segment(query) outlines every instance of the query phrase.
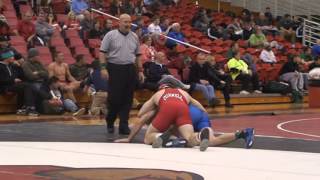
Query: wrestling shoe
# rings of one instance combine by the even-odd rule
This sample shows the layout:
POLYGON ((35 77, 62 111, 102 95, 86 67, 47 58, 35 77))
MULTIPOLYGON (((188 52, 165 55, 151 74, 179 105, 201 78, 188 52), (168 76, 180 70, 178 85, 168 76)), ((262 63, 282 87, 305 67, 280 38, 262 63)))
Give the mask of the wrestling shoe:
POLYGON ((204 128, 200 131, 199 135, 200 139, 199 137, 200 141, 200 151, 204 151, 208 148, 209 144, 210 129, 208 128, 204 128))
POLYGON ((255 133, 254 128, 247 128, 243 131, 245 132, 245 136, 244 140, 245 138, 246 148, 248 149, 252 147, 254 142, 254 135, 255 133))
POLYGON ((182 138, 178 138, 176 139, 172 139, 168 140, 168 142, 164 144, 164 146, 162 147, 169 148, 178 148, 187 147, 187 140, 182 138))
POLYGON ((169 139, 171 135, 171 131, 169 130, 166 131, 155 139, 155 140, 152 144, 152 148, 160 148, 164 146, 169 142, 169 139))

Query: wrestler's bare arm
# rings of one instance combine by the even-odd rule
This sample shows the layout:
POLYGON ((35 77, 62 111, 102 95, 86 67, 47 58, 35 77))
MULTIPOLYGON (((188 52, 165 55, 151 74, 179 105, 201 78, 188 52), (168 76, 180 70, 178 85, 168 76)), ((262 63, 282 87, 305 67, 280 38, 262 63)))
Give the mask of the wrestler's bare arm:
POLYGON ((164 90, 161 90, 156 93, 145 103, 144 104, 140 110, 138 114, 138 118, 139 117, 148 112, 154 109, 156 109, 156 108, 158 105, 159 100, 164 92, 164 90))
POLYGON ((54 76, 54 64, 50 64, 48 67, 49 78, 50 77, 54 76))

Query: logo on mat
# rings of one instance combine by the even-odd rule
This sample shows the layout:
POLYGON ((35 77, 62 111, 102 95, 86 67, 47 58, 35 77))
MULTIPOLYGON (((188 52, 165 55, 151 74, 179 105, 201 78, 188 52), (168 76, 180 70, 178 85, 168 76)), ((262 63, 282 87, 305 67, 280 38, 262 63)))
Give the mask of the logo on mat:
POLYGON ((31 180, 34 178, 36 180, 58 179, 87 180, 205 180, 202 176, 194 173, 182 171, 178 171, 155 169, 150 169, 128 168, 72 168, 52 166, 0 166, 0 167, 0 180, 2 176, 9 178, 8 175, 12 174, 12 178, 26 176, 31 180), (1 172, 7 172, 3 175, 1 172))

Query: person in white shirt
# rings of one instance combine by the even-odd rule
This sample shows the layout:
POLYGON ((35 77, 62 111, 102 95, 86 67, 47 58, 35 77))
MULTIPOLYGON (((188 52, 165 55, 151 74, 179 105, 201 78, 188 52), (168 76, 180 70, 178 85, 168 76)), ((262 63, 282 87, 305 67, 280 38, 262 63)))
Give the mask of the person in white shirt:
POLYGON ((275 56, 269 43, 265 43, 264 45, 264 49, 262 50, 260 54, 260 58, 264 63, 268 63, 272 64, 277 62, 276 56, 275 56))
POLYGON ((160 18, 156 16, 155 15, 152 19, 152 22, 148 27, 149 34, 150 33, 154 34, 152 33, 158 34, 162 33, 162 32, 161 28, 159 24, 160 24, 160 18))

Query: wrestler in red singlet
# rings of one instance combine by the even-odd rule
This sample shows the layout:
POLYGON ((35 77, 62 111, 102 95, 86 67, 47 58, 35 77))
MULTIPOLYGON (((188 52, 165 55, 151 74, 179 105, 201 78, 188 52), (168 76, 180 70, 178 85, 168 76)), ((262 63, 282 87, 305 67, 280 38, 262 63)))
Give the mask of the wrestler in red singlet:
POLYGON ((159 100, 159 110, 157 114, 152 123, 152 124, 155 128, 161 132, 163 132, 167 130, 173 124, 179 127, 186 124, 190 124, 192 125, 191 117, 190 116, 188 104, 185 98, 180 92, 178 89, 166 88, 163 94, 159 100))

